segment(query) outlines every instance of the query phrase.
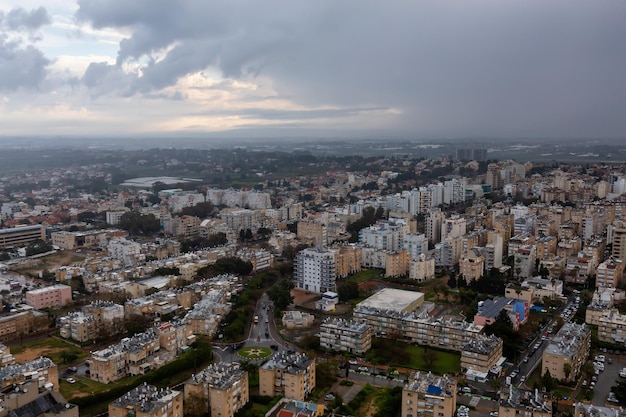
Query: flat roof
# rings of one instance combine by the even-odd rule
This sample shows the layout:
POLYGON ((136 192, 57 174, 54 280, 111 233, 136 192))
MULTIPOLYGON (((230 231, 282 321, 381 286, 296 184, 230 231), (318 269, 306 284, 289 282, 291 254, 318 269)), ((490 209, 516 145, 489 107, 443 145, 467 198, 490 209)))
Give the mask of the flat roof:
POLYGON ((383 289, 361 302, 356 306, 384 310, 390 310, 396 312, 409 312, 405 310, 417 301, 424 298, 424 293, 413 291, 404 290, 389 288, 383 288, 383 289))

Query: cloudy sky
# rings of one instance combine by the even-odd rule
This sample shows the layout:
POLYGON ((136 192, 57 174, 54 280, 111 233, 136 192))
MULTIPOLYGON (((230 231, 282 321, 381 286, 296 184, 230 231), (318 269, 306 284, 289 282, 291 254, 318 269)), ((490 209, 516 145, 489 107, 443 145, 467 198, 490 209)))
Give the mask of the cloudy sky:
POLYGON ((485 136, 500 137, 626 137, 626 0, 413 0, 409 1, 327 0, 297 1, 243 0, 0 0, 0 135, 147 135, 152 134, 191 135, 244 128, 250 135, 286 132, 382 132, 416 138, 485 136))

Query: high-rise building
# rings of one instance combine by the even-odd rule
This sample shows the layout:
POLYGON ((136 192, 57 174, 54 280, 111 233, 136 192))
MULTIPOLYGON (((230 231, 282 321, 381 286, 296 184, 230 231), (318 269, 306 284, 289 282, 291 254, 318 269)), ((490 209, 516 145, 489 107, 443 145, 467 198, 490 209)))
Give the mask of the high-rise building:
POLYGON ((308 248, 301 251, 296 255, 294 270, 294 276, 297 288, 316 293, 323 293, 329 291, 336 291, 336 271, 335 266, 336 250, 328 250, 308 248))
POLYGON ((235 362, 233 363, 218 363, 210 365, 199 373, 193 375, 190 379, 185 382, 184 388, 185 402, 190 401, 199 400, 203 401, 203 410, 205 413, 209 411, 212 416, 233 417, 235 413, 245 406, 249 400, 248 373, 240 369, 239 363, 235 362))

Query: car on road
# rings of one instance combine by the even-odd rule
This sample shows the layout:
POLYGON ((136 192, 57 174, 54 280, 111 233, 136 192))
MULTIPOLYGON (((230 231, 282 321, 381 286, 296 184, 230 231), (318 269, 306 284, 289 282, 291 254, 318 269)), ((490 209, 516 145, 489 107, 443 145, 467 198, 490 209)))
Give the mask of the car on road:
POLYGON ((68 371, 71 372, 75 373, 77 372, 77 368, 73 366, 72 366, 68 368, 68 371))
POLYGON ((67 382, 71 384, 73 384, 77 381, 74 378, 70 377, 66 379, 67 382))
POLYGON ((498 417, 499 413, 497 411, 493 411, 489 413, 490 417, 498 417))
POLYGON ((358 365, 358 361, 355 359, 351 359, 347 362, 351 365, 358 365))
POLYGON ((619 401, 616 397, 615 393, 610 391, 607 400, 607 401, 615 403, 619 403, 619 401))
POLYGON ((364 366, 361 366, 356 369, 360 372, 368 372, 369 370, 369 368, 364 366))
POLYGON ((524 357, 523 362, 526 363, 529 361, 528 357, 524 357))
POLYGON ((279 347, 277 347, 279 346, 274 344, 269 347, 273 350, 278 350, 279 347))
POLYGON ((326 394, 324 398, 327 401, 331 401, 335 400, 336 396, 331 392, 330 392, 326 394))
POLYGON ((464 393, 471 393, 471 387, 465 386, 467 387, 462 387, 461 391, 464 393))
POLYGON ((522 377, 521 375, 520 382, 524 383, 522 382, 525 382, 526 378, 526 377, 524 374, 522 377))
POLYGON ((624 369, 620 370, 619 375, 620 377, 625 378, 626 378, 626 368, 622 368, 624 369))

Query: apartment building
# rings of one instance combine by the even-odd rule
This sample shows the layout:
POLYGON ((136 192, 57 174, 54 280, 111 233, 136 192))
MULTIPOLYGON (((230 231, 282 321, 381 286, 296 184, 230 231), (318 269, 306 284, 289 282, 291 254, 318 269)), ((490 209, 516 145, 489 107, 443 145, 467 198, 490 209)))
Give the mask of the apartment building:
POLYGON ((67 339, 70 338, 79 342, 85 342, 96 339, 98 335, 98 327, 95 319, 93 315, 79 311, 77 312, 72 312, 65 316, 59 319, 60 331, 60 336, 67 339))
POLYGON ((109 383, 130 375, 142 375, 171 361, 186 347, 185 343, 190 343, 195 340, 185 325, 181 324, 168 326, 168 322, 155 329, 150 329, 143 333, 136 334, 130 338, 125 338, 119 343, 98 351, 92 352, 91 356, 90 375, 91 379, 103 383, 109 383))
POLYGON ((403 277, 407 275, 410 261, 410 256, 407 251, 403 249, 397 252, 386 252, 385 254, 386 258, 385 263, 385 277, 403 277))
POLYGON ((313 323, 315 319, 315 316, 309 313, 305 312, 301 312, 297 310, 292 311, 283 311, 282 323, 287 329, 304 328, 310 327, 313 323))
POLYGON ((485 258, 483 257, 479 248, 470 248, 461 258, 459 262, 460 274, 465 280, 466 284, 468 284, 473 280, 479 280, 483 276, 485 265, 485 258))
POLYGON ((427 346, 440 347, 452 350, 459 351, 467 341, 480 335, 484 327, 473 323, 445 318, 433 318, 428 314, 435 306, 431 303, 424 303, 423 294, 414 292, 385 288, 356 306, 353 316, 354 320, 363 322, 370 326, 374 335, 427 346))
POLYGON ((260 221, 260 216, 257 211, 245 209, 235 209, 231 210, 222 210, 220 217, 233 232, 238 233, 242 230, 250 229, 252 231, 256 231, 261 224, 260 221))
POLYGON ((212 290, 204 296, 201 301, 194 304, 193 309, 186 314, 183 320, 190 328, 192 333, 206 335, 215 335, 221 318, 226 316, 231 310, 232 306, 226 299, 226 291, 220 290, 212 290))
POLYGON ((327 228, 325 224, 319 222, 307 221, 299 221, 297 224, 297 237, 302 240, 310 242, 312 246, 326 246, 328 242, 327 232, 327 228))
POLYGON ((410 261, 409 268, 409 278, 415 280, 419 282, 423 282, 435 278, 435 260, 431 255, 420 254, 417 258, 410 261))
POLYGON ((183 396, 181 392, 165 388, 160 389, 145 382, 108 405, 108 413, 109 417, 127 417, 131 416, 142 417, 183 417, 183 396))
POLYGON ((519 247, 513 254, 514 258, 513 271, 515 275, 519 277, 528 278, 533 276, 535 272, 536 248, 534 245, 527 245, 519 247))
POLYGON ((184 385, 184 399, 187 401, 195 397, 203 400, 205 405, 204 411, 205 413, 210 411, 210 415, 216 417, 233 417, 235 413, 245 406, 249 400, 249 394, 248 375, 247 371, 241 370, 239 363, 235 362, 233 363, 220 363, 212 364, 197 374, 193 374, 191 378, 186 381, 184 385))
POLYGON ((141 246, 139 243, 123 238, 111 239, 107 246, 107 251, 109 256, 122 262, 125 267, 133 266, 145 261, 145 255, 141 253, 141 246))
POLYGON ((521 416, 530 417, 552 417, 552 399, 550 395, 543 394, 536 390, 533 392, 528 390, 516 388, 510 384, 507 396, 499 401, 498 413, 499 417, 517 417, 521 416))
POLYGON ((72 290, 70 286, 60 284, 56 284, 51 286, 41 288, 29 291, 26 292, 25 297, 26 304, 38 310, 43 308, 52 307, 61 307, 71 303, 72 301, 72 290))
POLYGON ((51 234, 52 244, 66 250, 74 250, 87 247, 106 246, 106 241, 111 238, 118 238, 125 237, 129 234, 125 231, 112 229, 110 230, 101 230, 81 232, 58 231, 51 234))
POLYGON ((340 318, 328 317, 322 323, 320 327, 320 346, 327 349, 337 351, 341 351, 360 355, 368 351, 371 347, 372 335, 371 328, 366 324, 340 318))
POLYGON ((38 417, 42 416, 47 417, 79 417, 79 410, 78 406, 68 403, 60 393, 51 389, 53 387, 39 387, 36 381, 29 380, 23 383, 16 384, 12 384, 0 389, 0 417, 15 417, 19 416, 38 417))
POLYGON ((336 248, 337 254, 335 265, 336 274, 338 278, 346 277, 362 270, 362 255, 361 248, 355 245, 343 245, 336 248))
MULTIPOLYGON (((0 338, 4 341, 12 340, 22 335, 26 335, 47 329, 49 326, 49 320, 47 314, 34 310, 27 310, 25 311, 19 311, 12 313, 5 314, 0 316, 0 338)), ((29 305, 28 309, 33 309, 29 305)))
POLYGON ((598 331, 598 341, 621 345, 622 346, 626 345, 626 315, 620 314, 617 310, 614 309, 603 312, 597 319, 598 331))
POLYGON ((44 387, 48 384, 58 391, 59 387, 58 372, 58 367, 50 358, 44 357, 40 357, 22 364, 15 363, 4 366, 0 369, 0 385, 4 387, 14 384, 20 384, 30 380, 36 381, 39 388, 44 387))
POLYGON ((302 401, 315 389, 315 359, 310 359, 304 354, 296 353, 290 354, 282 352, 274 355, 264 364, 259 369, 259 391, 260 395, 274 396, 281 395, 287 398, 302 401))
POLYGON ((0 229, 0 248, 9 248, 17 246, 21 246, 25 244, 39 240, 46 241, 46 228, 41 225, 35 225, 33 226, 27 226, 4 229, 0 229))
POLYGON ((596 285, 598 288, 603 287, 609 287, 616 288, 623 277, 624 271, 624 262, 621 260, 610 256, 608 259, 598 265, 596 272, 596 285))
POLYGON ((558 333, 552 337, 542 356, 542 375, 549 371, 551 376, 559 380, 568 381, 576 380, 584 363, 589 353, 591 342, 591 332, 587 324, 565 323, 558 333))
POLYGON ((521 285, 526 288, 532 288, 533 290, 534 297, 540 299, 547 297, 552 299, 561 297, 563 294, 563 281, 558 279, 544 279, 540 277, 532 277, 534 278, 529 278, 523 281, 521 285))
POLYGON ((336 291, 336 275, 335 266, 336 250, 315 249, 304 249, 298 253, 295 260, 294 273, 297 288, 316 293, 323 293, 329 291, 336 291))
POLYGON ((456 379, 446 375, 442 376, 424 372, 417 371, 412 372, 402 391, 402 408, 401 415, 404 417, 418 417, 426 415, 436 417, 449 417, 453 416, 456 408, 456 403, 457 383, 456 379))
POLYGON ((502 353, 503 343, 502 339, 493 335, 481 335, 478 337, 467 341, 461 348, 461 369, 467 371, 472 371, 474 376, 482 376, 482 379, 486 379, 487 375, 492 368, 497 365, 498 361, 502 358, 502 353))

